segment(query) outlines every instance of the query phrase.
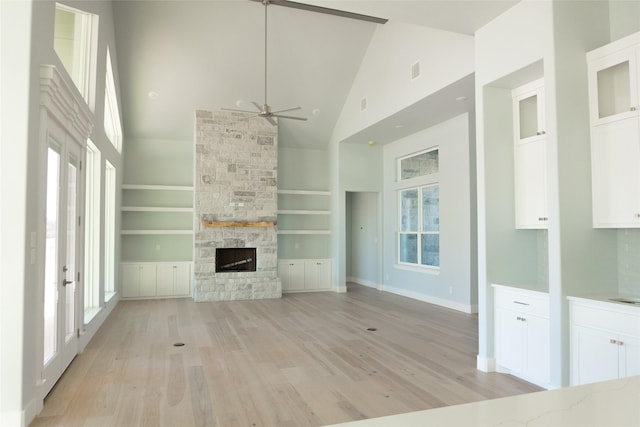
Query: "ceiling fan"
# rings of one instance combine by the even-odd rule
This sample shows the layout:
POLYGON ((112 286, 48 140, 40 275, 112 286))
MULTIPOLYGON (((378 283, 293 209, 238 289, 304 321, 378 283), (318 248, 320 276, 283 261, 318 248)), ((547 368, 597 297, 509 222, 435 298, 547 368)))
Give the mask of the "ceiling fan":
POLYGON ((388 20, 379 18, 316 6, 284 0, 250 0, 260 2, 264 5, 264 102, 261 106, 258 102, 251 102, 259 111, 253 111, 224 108, 221 110, 248 113, 252 113, 246 119, 257 117, 263 117, 270 123, 275 126, 276 122, 273 118, 279 118, 305 121, 308 119, 303 117, 284 115, 280 113, 293 111, 301 109, 302 107, 296 107, 273 111, 267 102, 267 9, 270 4, 294 8, 349 18, 384 24, 388 20))

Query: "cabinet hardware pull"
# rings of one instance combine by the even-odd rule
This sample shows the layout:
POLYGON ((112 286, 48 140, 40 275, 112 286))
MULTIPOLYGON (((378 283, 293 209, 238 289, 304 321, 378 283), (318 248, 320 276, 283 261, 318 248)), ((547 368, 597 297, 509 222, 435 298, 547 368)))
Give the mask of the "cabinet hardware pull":
POLYGON ((636 213, 635 216, 636 218, 640 218, 640 213, 636 213))
POLYGON ((630 111, 635 111, 638 109, 635 107, 630 107, 630 111))
POLYGON ((619 346, 625 345, 624 344, 624 342, 620 341, 617 342, 619 346))
POLYGON ((518 301, 513 301, 513 303, 523 305, 528 306, 531 304, 527 303, 518 301))
POLYGON ((538 220, 541 221, 547 221, 548 219, 548 217, 539 217, 538 220))
POLYGON ((616 344, 618 342, 614 339, 610 339, 610 343, 612 344, 616 344))

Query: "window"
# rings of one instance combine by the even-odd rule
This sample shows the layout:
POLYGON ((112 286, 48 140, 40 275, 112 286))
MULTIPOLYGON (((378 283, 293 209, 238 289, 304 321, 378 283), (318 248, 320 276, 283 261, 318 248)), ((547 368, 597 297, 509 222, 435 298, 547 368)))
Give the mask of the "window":
POLYGON ((101 154, 97 147, 89 140, 87 144, 86 167, 85 232, 85 255, 84 300, 84 324, 88 323, 99 310, 100 304, 99 296, 100 280, 100 226, 101 164, 101 154))
POLYGON ((62 4, 56 3, 54 31, 54 49, 71 79, 93 112, 94 97, 92 88, 95 77, 96 62, 98 16, 75 9, 62 4))
POLYGON ((438 172, 438 163, 439 149, 433 149, 428 151, 416 154, 399 159, 399 180, 406 180, 436 173, 438 172))
POLYGON ((104 300, 107 301, 115 294, 115 215, 116 205, 115 201, 116 195, 116 170, 110 162, 106 160, 105 173, 105 223, 104 246, 105 270, 105 281, 104 288, 105 296, 104 300))
POLYGON ((122 145, 122 131, 119 112, 113 72, 109 49, 107 49, 106 68, 105 94, 104 117, 104 130, 107 137, 117 150, 121 153, 122 145))
POLYGON ((438 148, 398 159, 398 178, 400 182, 406 181, 409 186, 399 189, 399 202, 398 263, 405 264, 436 268, 440 266, 439 251, 439 186, 437 181, 438 165, 438 148))

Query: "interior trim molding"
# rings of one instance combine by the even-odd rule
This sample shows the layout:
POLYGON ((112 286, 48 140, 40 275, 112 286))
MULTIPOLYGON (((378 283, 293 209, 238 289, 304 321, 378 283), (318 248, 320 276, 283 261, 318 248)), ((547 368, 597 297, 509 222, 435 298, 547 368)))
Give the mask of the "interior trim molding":
POLYGON ((469 314, 477 313, 478 309, 476 304, 473 305, 460 303, 453 301, 435 297, 391 286, 386 285, 381 289, 384 291, 407 297, 425 302, 463 312, 469 314))

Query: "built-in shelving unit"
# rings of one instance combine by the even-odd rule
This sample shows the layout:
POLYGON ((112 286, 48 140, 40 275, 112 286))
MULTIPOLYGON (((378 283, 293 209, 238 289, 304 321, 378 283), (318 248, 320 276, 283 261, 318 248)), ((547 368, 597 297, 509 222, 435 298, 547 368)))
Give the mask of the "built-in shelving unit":
POLYGON ((193 186, 171 185, 124 184, 122 188, 121 225, 122 247, 122 262, 190 262, 193 258, 193 186))
POLYGON ((318 290, 326 290, 331 288, 331 263, 329 259, 330 231, 330 200, 331 192, 322 190, 278 190, 278 230, 279 274, 283 279, 283 291, 318 290))
POLYGON ((279 201, 278 218, 279 229, 277 234, 317 235, 330 234, 330 228, 329 217, 331 213, 329 206, 329 198, 331 194, 329 191, 301 190, 278 190, 279 201))
POLYGON ((193 235, 192 221, 193 209, 193 186, 141 185, 126 184, 122 186, 123 191, 122 222, 121 235, 193 235))

